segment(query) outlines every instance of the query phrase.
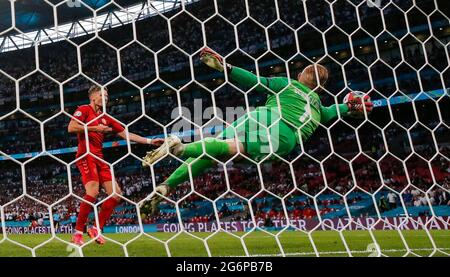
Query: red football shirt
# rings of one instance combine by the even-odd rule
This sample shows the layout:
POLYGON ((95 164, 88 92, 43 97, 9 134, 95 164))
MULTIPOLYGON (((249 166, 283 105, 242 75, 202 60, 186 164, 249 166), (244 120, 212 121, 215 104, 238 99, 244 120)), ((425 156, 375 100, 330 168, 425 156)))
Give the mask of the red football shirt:
MULTIPOLYGON (((93 108, 89 105, 82 105, 77 109, 73 115, 75 118, 84 123, 90 122, 87 126, 95 126, 102 125, 107 126, 112 128, 114 133, 119 133, 125 130, 121 124, 108 115, 104 115, 98 118, 97 118, 103 111, 100 111, 96 113, 93 108), (98 119, 94 120, 96 118, 98 119)), ((89 143, 90 153, 91 153, 101 158, 104 156, 102 151, 104 139, 104 134, 96 132, 88 132, 89 143)), ((78 157, 86 153, 86 139, 84 133, 77 134, 78 140, 78 149, 76 157, 78 157)))

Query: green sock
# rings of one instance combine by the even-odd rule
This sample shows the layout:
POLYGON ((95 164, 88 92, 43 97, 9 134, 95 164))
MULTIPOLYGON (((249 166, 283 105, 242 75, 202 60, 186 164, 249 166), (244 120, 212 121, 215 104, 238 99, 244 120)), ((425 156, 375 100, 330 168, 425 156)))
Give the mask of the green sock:
POLYGON ((195 158, 199 157, 204 153, 203 148, 203 141, 205 146, 205 152, 212 157, 217 158, 223 157, 229 155, 230 151, 228 143, 226 141, 213 138, 207 138, 197 142, 186 144, 183 151, 180 156, 180 157, 184 159, 191 158, 195 158))
POLYGON ((184 182, 189 180, 189 168, 188 164, 190 164, 191 169, 193 178, 198 176, 207 169, 214 165, 216 163, 210 159, 199 159, 194 162, 195 158, 188 158, 185 163, 178 167, 169 177, 169 178, 164 181, 169 187, 174 188, 180 184, 184 182))

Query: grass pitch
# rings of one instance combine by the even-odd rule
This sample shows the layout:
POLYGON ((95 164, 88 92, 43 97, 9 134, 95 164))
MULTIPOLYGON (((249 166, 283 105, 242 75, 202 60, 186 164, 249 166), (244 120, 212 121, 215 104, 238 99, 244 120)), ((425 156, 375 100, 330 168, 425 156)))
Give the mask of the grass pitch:
MULTIPOLYGON (((348 251, 350 251, 352 256, 376 256, 377 253, 373 238, 377 241, 383 255, 390 256, 450 256, 450 231, 445 230, 433 231, 405 231, 372 231, 373 237, 366 231, 345 231, 341 233, 334 231, 314 231, 310 235, 300 232, 286 231, 278 235, 278 242, 274 235, 259 231, 248 233, 233 233, 238 237, 222 232, 212 235, 208 233, 191 233, 191 235, 184 233, 151 233, 147 235, 141 234, 106 234, 107 241, 106 245, 99 245, 85 237, 86 244, 82 249, 83 256, 167 256, 187 256, 245 256, 247 253, 252 256, 349 256, 348 251), (207 252, 206 244, 211 252, 207 252), (280 244, 283 249, 284 253, 280 250, 280 244), (246 251, 243 244, 247 247, 246 251)), ((79 250, 70 244, 70 235, 58 235, 54 239, 50 235, 36 234, 14 235, 0 236, 0 256, 53 256, 57 257, 80 256, 79 250), (15 243, 23 244, 31 249, 26 249, 15 243)))

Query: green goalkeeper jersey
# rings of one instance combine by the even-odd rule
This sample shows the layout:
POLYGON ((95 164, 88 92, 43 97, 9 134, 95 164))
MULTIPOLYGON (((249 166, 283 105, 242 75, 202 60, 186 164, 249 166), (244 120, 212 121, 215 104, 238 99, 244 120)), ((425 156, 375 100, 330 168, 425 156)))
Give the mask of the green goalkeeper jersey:
MULTIPOLYGON (((310 137, 321 123, 325 123, 338 116, 338 108, 342 114, 348 113, 348 108, 346 104, 334 105, 327 107, 322 106, 320 99, 318 94, 305 85, 295 80, 289 80, 288 78, 280 77, 272 78, 258 77, 252 73, 238 67, 232 67, 230 77, 241 85, 251 88, 254 87, 257 92, 267 92, 271 91, 275 93, 269 93, 265 106, 273 110, 277 110, 281 113, 281 117, 291 126, 297 130, 300 130, 301 137, 304 141, 310 137)), ((300 140, 299 132, 295 131, 298 143, 300 140)))

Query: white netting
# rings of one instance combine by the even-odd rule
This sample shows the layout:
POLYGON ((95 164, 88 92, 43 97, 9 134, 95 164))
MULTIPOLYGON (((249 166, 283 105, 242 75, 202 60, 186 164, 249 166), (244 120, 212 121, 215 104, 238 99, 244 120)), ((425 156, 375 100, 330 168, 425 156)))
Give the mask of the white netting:
MULTIPOLYGON (((287 0, 111 1, 67 0, 13 1, 1 5, 0 40, 0 200, 1 221, 0 255, 157 255, 214 256, 433 255, 449 255, 448 232, 450 211, 449 56, 450 20, 446 1, 287 0), (213 136, 252 108, 263 105, 265 96, 252 89, 246 91, 228 77, 206 68, 199 60, 199 51, 207 45, 231 63, 263 76, 286 76, 292 79, 307 65, 320 62, 329 69, 331 79, 320 96, 325 106, 341 102, 348 91, 363 91, 371 96, 375 106, 374 112, 361 120, 341 116, 329 123, 320 125, 314 135, 284 158, 273 154, 256 162, 243 155, 238 155, 181 185, 161 205, 161 214, 152 217, 140 215, 138 205, 182 162, 171 154, 152 166, 150 171, 141 167, 141 158, 148 148, 109 136, 104 144, 105 158, 121 187, 123 200, 105 227, 106 245, 99 247, 91 240, 80 248, 72 246, 70 238, 78 206, 84 195, 76 162, 76 136, 67 133, 67 125, 76 107, 87 102, 87 90, 92 83, 109 89, 109 105, 104 111, 118 120, 128 131, 150 137, 162 137, 175 132, 187 142, 213 136), (235 162, 239 157, 248 163, 235 162)), ((90 219, 90 225, 98 220, 98 211, 107 197, 102 194, 90 219)))

